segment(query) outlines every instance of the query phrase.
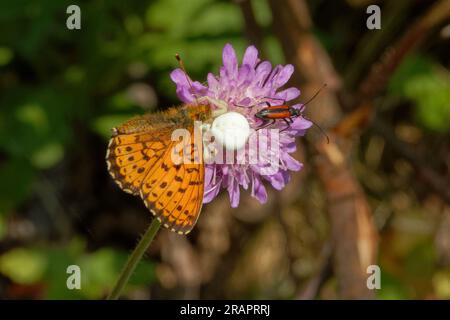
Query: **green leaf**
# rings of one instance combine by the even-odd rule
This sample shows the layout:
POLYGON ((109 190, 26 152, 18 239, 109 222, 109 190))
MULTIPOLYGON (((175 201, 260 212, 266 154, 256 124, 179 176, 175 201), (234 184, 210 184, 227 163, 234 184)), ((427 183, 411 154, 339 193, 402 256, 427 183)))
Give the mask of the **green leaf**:
POLYGON ((0 210, 0 241, 1 241, 3 237, 6 233, 6 229, 5 218, 2 216, 4 215, 0 210))
POLYGON ((416 106, 415 113, 418 122, 426 128, 431 130, 443 132, 448 132, 450 128, 450 75, 440 74, 437 72, 431 72, 433 73, 415 76, 405 83, 404 90, 405 96, 414 101, 416 106))
POLYGON ((418 123, 427 129, 442 132, 448 132, 450 129, 450 75, 448 71, 436 64, 428 58, 422 56, 414 55, 406 58, 404 62, 399 67, 389 82, 389 89, 390 93, 404 97, 410 100, 414 103, 414 113, 418 123))
POLYGON ((189 32, 189 36, 216 36, 227 33, 238 32, 243 29, 244 24, 239 7, 232 3, 222 2, 218 3, 213 3, 206 6, 201 10, 196 18, 191 21, 189 32))
POLYGON ((433 67, 433 61, 426 57, 419 55, 408 55, 403 61, 397 69, 394 74, 391 78, 388 85, 388 91, 393 94, 404 95, 405 84, 413 77, 418 75, 429 74, 433 67))
POLYGON ((384 268, 381 268, 382 272, 381 277, 381 286, 380 290, 377 290, 377 295, 378 299, 387 300, 393 300, 406 299, 410 298, 408 293, 408 289, 404 286, 402 282, 393 275, 385 271, 384 272, 384 268))
POLYGON ((252 6, 254 12, 255 18, 259 24, 261 26, 265 27, 269 27, 271 24, 272 20, 272 16, 271 9, 267 0, 251 0, 252 6))
POLYGON ((8 277, 17 283, 24 284, 29 284, 34 283, 42 278, 45 270, 47 261, 44 255, 40 253, 29 249, 20 248, 9 251, 0 257, 0 272, 8 277))
POLYGON ((3 181, 0 185, 0 212, 7 212, 24 200, 30 191, 30 187, 34 177, 34 170, 29 162, 23 159, 17 158, 13 158, 0 166, 0 181, 3 181))
POLYGON ((50 143, 40 148, 35 152, 34 152, 31 158, 31 162, 32 162, 34 166, 40 169, 47 169, 53 166, 59 162, 63 158, 64 152, 63 146, 58 143, 50 143))
POLYGON ((16 114, 17 119, 24 124, 29 126, 33 128, 37 131, 45 132, 48 128, 48 119, 46 114, 42 106, 38 104, 24 104, 17 109, 16 114))
POLYGON ((120 125, 134 116, 130 114, 117 114, 115 115, 110 115, 100 116, 93 121, 92 126, 93 130, 95 131, 104 138, 107 139, 111 138, 112 128, 120 125))
POLYGON ((2 66, 6 65, 12 60, 13 56, 13 52, 10 48, 4 47, 0 47, 0 66, 2 66))

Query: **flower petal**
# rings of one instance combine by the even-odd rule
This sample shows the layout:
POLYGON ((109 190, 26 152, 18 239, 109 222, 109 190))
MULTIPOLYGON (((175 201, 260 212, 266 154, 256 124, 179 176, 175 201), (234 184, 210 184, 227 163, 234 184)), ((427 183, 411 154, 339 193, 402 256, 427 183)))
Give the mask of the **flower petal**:
MULTIPOLYGON (((211 165, 207 165, 204 169, 204 182, 205 186, 209 186, 209 185, 213 184, 213 179, 215 178, 216 172, 216 167, 211 165)), ((206 190, 206 187, 205 188, 206 190)))
POLYGON ((245 98, 239 101, 238 104, 240 106, 249 106, 250 102, 251 104, 251 99, 249 97, 245 97, 245 98))
POLYGON ((205 172, 204 183, 205 187, 203 203, 208 203, 214 199, 218 194, 220 190, 221 184, 222 181, 220 177, 217 176, 217 166, 213 165, 206 165, 205 168, 205 172))
POLYGON ((272 69, 271 63, 267 61, 263 61, 258 65, 256 69, 256 73, 254 82, 257 86, 262 87, 266 79, 270 73, 272 69))
POLYGON ((216 78, 212 73, 208 73, 207 78, 208 86, 209 88, 212 92, 217 93, 219 86, 219 82, 216 78))
POLYGON ((305 130, 311 127, 312 126, 312 122, 300 116, 294 120, 290 127, 293 130, 297 130, 295 131, 301 130, 305 130))
POLYGON ((208 88, 197 81, 193 82, 181 69, 176 69, 171 72, 170 76, 172 80, 177 86, 176 91, 177 95, 182 101, 186 103, 193 102, 199 96, 203 96, 208 92, 208 88))
POLYGON ((255 46, 252 45, 247 48, 244 54, 243 60, 242 63, 244 65, 248 65, 253 68, 254 68, 257 62, 258 56, 258 51, 255 46))
MULTIPOLYGON (((218 184, 210 186, 207 190, 205 186, 205 190, 203 198, 203 203, 208 203, 212 201, 219 193, 221 188, 221 183, 218 183, 218 184)), ((219 180, 218 182, 220 182, 219 180)))
POLYGON ((299 104, 292 105, 292 108, 300 110, 302 112, 304 111, 305 107, 305 105, 301 103, 299 104))
POLYGON ((237 179, 232 179, 231 183, 229 184, 227 189, 229 194, 231 205, 232 208, 236 208, 239 205, 240 193, 239 185, 237 179))
POLYGON ((292 100, 296 98, 300 95, 300 90, 294 87, 292 87, 287 89, 286 89, 277 93, 276 98, 280 98, 285 100, 283 101, 288 101, 292 100))
POLYGON ((237 73, 238 65, 236 54, 234 48, 230 45, 232 44, 226 44, 223 50, 223 64, 225 68, 227 76, 232 79, 236 77, 237 73))
POLYGON ((287 153, 282 153, 282 159, 284 163, 288 170, 295 171, 299 171, 302 167, 303 165, 298 161, 292 157, 287 153))
MULTIPOLYGON (((292 153, 296 151, 296 145, 295 140, 291 142, 287 142, 283 144, 283 150, 288 153, 292 153)), ((292 137, 287 135, 286 136, 286 137, 290 137, 292 140, 292 137)), ((280 142, 282 139, 281 137, 280 142)))
MULTIPOLYGON (((226 44, 222 51, 223 65, 219 70, 219 75, 208 74, 206 86, 199 82, 190 80, 182 70, 176 69, 171 74, 171 79, 177 86, 176 91, 181 100, 185 102, 191 102, 201 97, 208 96, 215 99, 223 100, 229 107, 229 111, 236 111, 246 117, 250 125, 254 129, 262 123, 254 114, 264 106, 261 102, 280 103, 281 99, 288 101, 295 99, 301 94, 297 88, 288 88, 277 92, 278 89, 286 84, 294 72, 293 65, 277 65, 273 67, 268 61, 261 61, 258 57, 258 50, 253 46, 249 46, 244 53, 241 66, 239 66, 235 50, 230 44, 226 44), (237 105, 247 107, 241 109, 237 105)), ((267 180, 275 189, 280 190, 290 181, 291 171, 300 171, 303 165, 290 155, 296 150, 295 136, 303 135, 312 123, 301 116, 294 119, 293 123, 288 127, 281 121, 277 121, 271 128, 285 129, 279 136, 275 143, 279 148, 279 166, 275 170, 268 172, 271 155, 261 157, 257 156, 257 161, 248 165, 236 164, 206 164, 205 169, 205 180, 204 203, 212 201, 222 189, 227 189, 232 207, 238 207, 240 196, 240 188, 246 189, 251 187, 251 195, 262 203, 266 202, 268 195, 263 181, 267 180)), ((244 158, 254 151, 247 145, 244 149, 244 158)), ((301 104, 292 106, 300 111, 305 106, 301 104)), ((272 146, 274 138, 268 137, 272 146)))
POLYGON ((293 65, 289 64, 285 66, 281 68, 281 69, 275 77, 274 76, 273 82, 273 86, 276 88, 278 88, 286 84, 292 75, 294 71, 294 69, 293 65))
POLYGON ((264 185, 263 184, 259 177, 258 177, 254 174, 252 178, 252 190, 251 195, 257 199, 260 203, 266 203, 267 199, 267 192, 264 185))
POLYGON ((176 89, 176 91, 177 95, 182 102, 189 103, 195 101, 195 97, 190 93, 188 88, 183 86, 181 86, 176 89))
POLYGON ((251 67, 248 65, 244 65, 239 68, 237 80, 238 80, 238 85, 242 85, 244 82, 248 77, 251 73, 251 67))
POLYGON ((274 188, 278 190, 282 190, 285 186, 287 182, 289 179, 289 174, 286 175, 286 171, 279 171, 279 172, 271 176, 264 176, 271 184, 274 188))
POLYGON ((178 86, 183 86, 188 87, 189 85, 187 78, 187 76, 181 69, 177 68, 170 73, 170 77, 174 83, 178 86))
POLYGON ((199 82, 198 81, 194 81, 193 83, 192 81, 192 88, 194 92, 200 96, 204 96, 208 90, 208 88, 199 82))

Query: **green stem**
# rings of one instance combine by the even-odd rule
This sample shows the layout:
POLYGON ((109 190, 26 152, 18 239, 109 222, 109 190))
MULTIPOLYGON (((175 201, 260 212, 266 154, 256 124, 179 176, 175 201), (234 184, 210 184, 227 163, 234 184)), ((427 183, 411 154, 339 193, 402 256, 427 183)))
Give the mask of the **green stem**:
POLYGON ((141 239, 132 253, 129 257, 123 269, 120 274, 119 278, 110 294, 107 298, 107 300, 117 300, 125 286, 128 282, 131 275, 134 271, 136 267, 139 262, 154 238, 161 224, 157 219, 153 219, 153 220, 146 232, 141 239))

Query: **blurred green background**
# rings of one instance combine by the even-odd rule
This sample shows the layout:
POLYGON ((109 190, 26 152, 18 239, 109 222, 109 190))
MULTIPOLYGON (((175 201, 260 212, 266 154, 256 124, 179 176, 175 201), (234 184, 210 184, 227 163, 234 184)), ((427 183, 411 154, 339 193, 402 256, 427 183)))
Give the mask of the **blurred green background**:
MULTIPOLYGON (((226 42, 232 43, 240 57, 249 42, 245 36, 245 24, 241 3, 217 0, 91 1, 17 0, 0 2, 0 211, 0 298, 65 299, 101 299, 110 290, 127 256, 151 217, 138 199, 122 193, 109 178, 103 160, 111 128, 134 115, 149 112, 179 103, 168 73, 177 66, 174 53, 181 53, 191 77, 204 81, 208 72, 217 72, 221 62, 221 51, 226 42), (67 30, 66 25, 66 7, 74 3, 81 7, 81 30, 67 30), (72 264, 80 265, 82 272, 82 290, 68 290, 66 268, 72 264)), ((379 263, 382 269, 382 288, 375 293, 379 299, 450 299, 450 208, 444 199, 416 180, 411 164, 397 156, 382 136, 369 129, 361 135, 354 167, 375 213, 387 220, 380 235, 379 263)), ((217 267, 209 279, 196 286, 188 284, 193 275, 176 272, 176 260, 164 249, 165 242, 174 240, 165 235, 151 249, 133 277, 126 293, 128 298, 292 298, 295 294, 294 281, 307 282, 317 268, 318 249, 327 237, 328 223, 323 210, 321 191, 313 179, 309 179, 315 216, 303 211, 296 222, 299 226, 296 280, 288 273, 283 257, 273 257, 266 269, 249 278, 244 264, 258 264, 252 257, 262 249, 257 245, 271 239, 278 243, 278 229, 267 216, 262 220, 240 219, 232 234, 248 228, 247 237, 231 237, 224 240, 222 256, 236 246, 226 242, 237 238, 244 249, 240 259, 230 271, 217 267), (264 222, 264 228, 254 227, 264 222)), ((387 92, 377 100, 383 118, 392 127, 397 138, 424 155, 430 165, 443 177, 448 177, 450 113, 449 34, 445 37, 437 31, 418 52, 407 57, 390 80, 387 92)), ((309 1, 315 34, 328 51, 337 70, 351 80, 349 91, 365 71, 354 66, 351 57, 361 50, 361 42, 369 32, 365 27, 365 1, 341 1, 309 1)), ((282 47, 272 29, 274 22, 267 0, 251 0, 256 20, 262 31, 262 52, 273 63, 285 63, 282 47)), ((391 17, 398 26, 383 35, 389 40, 395 38, 428 6, 420 1, 408 1, 402 15, 391 17)), ((329 277, 317 298, 337 298, 335 279, 329 277)), ((194 249, 206 235, 198 230, 190 241, 194 249)), ((388 6, 382 17, 390 15, 388 6)), ((193 266, 209 262, 203 260, 193 266)))

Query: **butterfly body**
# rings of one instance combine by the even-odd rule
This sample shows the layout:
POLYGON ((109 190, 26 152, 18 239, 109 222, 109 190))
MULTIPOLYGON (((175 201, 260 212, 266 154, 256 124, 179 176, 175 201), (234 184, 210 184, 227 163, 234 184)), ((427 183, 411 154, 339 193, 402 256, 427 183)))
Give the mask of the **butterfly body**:
POLYGON ((210 104, 187 104, 179 107, 173 107, 161 112, 136 117, 113 129, 113 134, 110 140, 106 157, 108 171, 120 188, 129 193, 140 196, 147 207, 165 227, 177 233, 184 234, 188 233, 196 223, 202 206, 204 186, 204 168, 203 161, 194 161, 196 150, 201 159, 203 153, 201 140, 195 139, 194 134, 194 121, 208 122, 212 119, 210 104), (186 129, 192 138, 190 157, 192 161, 176 164, 172 161, 171 152, 177 142, 171 140, 172 132, 177 129, 186 129))
POLYGON ((189 105, 183 105, 179 107, 172 107, 164 111, 157 112, 136 117, 131 119, 120 126, 112 129, 113 131, 119 134, 131 134, 146 131, 176 128, 188 128, 194 125, 194 121, 208 121, 211 117, 211 109, 209 105, 197 105, 191 104, 189 105))

